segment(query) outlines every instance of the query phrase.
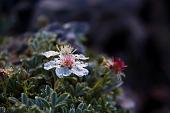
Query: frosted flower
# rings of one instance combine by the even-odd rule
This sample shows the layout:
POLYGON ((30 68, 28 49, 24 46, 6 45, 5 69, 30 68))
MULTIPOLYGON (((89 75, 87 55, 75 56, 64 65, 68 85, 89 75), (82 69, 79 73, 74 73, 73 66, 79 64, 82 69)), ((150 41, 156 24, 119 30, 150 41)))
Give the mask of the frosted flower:
POLYGON ((13 71, 13 68, 12 67, 4 69, 0 68, 0 80, 3 78, 8 76, 9 77, 10 77, 13 71))
POLYGON ((125 65, 124 61, 119 58, 117 59, 105 59, 104 57, 104 61, 103 61, 106 66, 107 67, 113 71, 117 74, 121 73, 127 66, 125 65))
POLYGON ((80 77, 87 75, 89 72, 85 67, 89 66, 88 65, 88 64, 84 62, 84 61, 88 59, 88 58, 81 54, 73 54, 75 50, 76 49, 74 49, 70 46, 63 46, 59 48, 59 54, 57 55, 58 57, 53 60, 48 62, 44 64, 44 69, 49 70, 53 68, 55 68, 55 72, 58 77, 61 78, 65 76, 70 76, 68 75, 74 74, 80 77))

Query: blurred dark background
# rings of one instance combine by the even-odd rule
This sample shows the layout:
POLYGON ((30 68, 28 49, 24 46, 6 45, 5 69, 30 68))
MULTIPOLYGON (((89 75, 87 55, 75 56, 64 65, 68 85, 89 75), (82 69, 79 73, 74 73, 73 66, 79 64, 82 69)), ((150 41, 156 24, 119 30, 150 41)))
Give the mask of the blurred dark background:
POLYGON ((56 21, 62 23, 73 21, 87 22, 91 28, 87 35, 88 39, 87 45, 97 51, 106 53, 111 56, 122 57, 128 66, 126 73, 127 76, 125 80, 124 88, 128 96, 135 104, 135 113, 168 113, 170 110, 170 11, 170 0, 0 0, 0 37, 7 36, 18 36, 27 32, 36 32, 40 28, 56 21))

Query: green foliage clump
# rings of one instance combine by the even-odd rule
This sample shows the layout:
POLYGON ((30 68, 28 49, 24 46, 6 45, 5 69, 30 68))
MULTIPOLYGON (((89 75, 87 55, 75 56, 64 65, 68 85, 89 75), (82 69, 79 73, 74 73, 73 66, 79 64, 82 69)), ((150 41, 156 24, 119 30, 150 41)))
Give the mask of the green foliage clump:
MULTIPOLYGON (((122 73, 115 73, 103 63, 104 61, 102 55, 96 55, 96 53, 92 52, 85 48, 81 42, 77 43, 75 47, 79 46, 84 47, 85 51, 86 52, 82 53, 89 57, 88 63, 89 63, 88 69, 89 73, 88 75, 81 77, 75 76, 73 73, 69 76, 61 78, 58 78, 55 73, 54 69, 48 70, 48 71, 44 69, 44 64, 49 60, 40 54, 40 53, 51 50, 57 51, 56 45, 60 46, 61 45, 70 44, 67 40, 65 41, 61 41, 57 33, 53 32, 44 31, 42 30, 35 35, 28 39, 28 47, 23 54, 20 55, 20 64, 16 65, 12 64, 8 59, 8 54, 0 53, 0 62, 1 66, 0 75, 0 113, 63 113, 125 113, 129 112, 121 108, 117 101, 116 97, 121 93, 120 88, 121 84, 123 83, 122 78, 122 73)), ((71 44, 74 48, 74 43, 71 44)))

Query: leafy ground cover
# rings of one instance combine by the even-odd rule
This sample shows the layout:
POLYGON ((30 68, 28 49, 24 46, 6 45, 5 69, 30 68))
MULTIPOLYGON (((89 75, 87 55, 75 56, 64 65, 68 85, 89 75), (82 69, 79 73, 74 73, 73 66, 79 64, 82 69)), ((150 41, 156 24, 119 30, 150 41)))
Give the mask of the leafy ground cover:
POLYGON ((42 29, 38 32, 34 34, 29 35, 26 42, 27 47, 20 54, 15 56, 18 61, 14 62, 10 61, 11 57, 9 51, 5 51, 5 48, 0 54, 0 112, 5 113, 74 113, 128 113, 128 111, 122 108, 117 101, 117 96, 122 93, 121 86, 123 82, 124 75, 123 71, 126 66, 122 59, 116 58, 109 58, 105 55, 100 54, 89 49, 82 44, 86 41, 84 35, 87 31, 87 26, 83 27, 82 28, 83 24, 72 23, 68 23, 63 25, 53 24, 42 29))

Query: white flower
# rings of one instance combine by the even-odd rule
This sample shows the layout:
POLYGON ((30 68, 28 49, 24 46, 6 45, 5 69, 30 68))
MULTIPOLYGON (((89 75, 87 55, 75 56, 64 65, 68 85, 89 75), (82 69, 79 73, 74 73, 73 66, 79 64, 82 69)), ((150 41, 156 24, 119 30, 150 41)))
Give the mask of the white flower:
MULTIPOLYGON (((68 76, 72 74, 72 73, 80 77, 87 75, 88 75, 89 71, 84 67, 87 67, 88 65, 88 63, 86 63, 83 61, 88 59, 88 58, 81 54, 73 54, 73 53, 75 50, 69 46, 63 46, 58 50, 60 50, 59 53, 58 57, 53 60, 48 62, 44 64, 44 69, 48 70, 54 68, 55 68, 55 72, 58 77, 61 78, 65 76, 68 76)), ((52 56, 56 54, 54 54, 48 55, 44 54, 41 55, 52 56)), ((45 53, 47 53, 46 51, 45 53)))

